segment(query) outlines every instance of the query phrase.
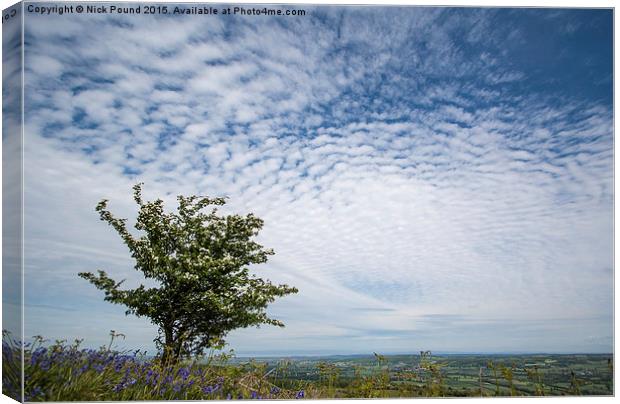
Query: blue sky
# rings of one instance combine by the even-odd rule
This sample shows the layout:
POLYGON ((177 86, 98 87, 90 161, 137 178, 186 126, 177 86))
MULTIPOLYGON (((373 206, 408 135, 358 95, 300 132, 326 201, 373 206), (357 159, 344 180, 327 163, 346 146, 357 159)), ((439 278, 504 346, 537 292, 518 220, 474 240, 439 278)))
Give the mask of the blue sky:
POLYGON ((25 159, 26 336, 40 334, 52 339, 82 337, 92 346, 105 343, 110 328, 127 334, 126 346, 152 349, 155 328, 145 319, 125 316, 123 308, 103 302, 100 293, 76 275, 80 271, 102 269, 134 286, 141 280, 118 236, 96 217, 95 204, 106 197, 117 214, 131 219, 135 212, 129 189, 138 181, 144 182, 146 197, 163 197, 171 209, 178 193, 230 197, 226 212, 254 212, 266 221, 259 240, 277 252, 267 265, 254 268, 260 276, 297 286, 301 292, 272 304, 268 312, 287 323, 287 328, 264 327, 231 332, 229 344, 241 354, 416 352, 423 349, 458 352, 610 352, 613 343, 612 18, 611 10, 331 7, 306 7, 305 17, 165 16, 161 17, 96 15, 26 16, 26 124, 25 159))

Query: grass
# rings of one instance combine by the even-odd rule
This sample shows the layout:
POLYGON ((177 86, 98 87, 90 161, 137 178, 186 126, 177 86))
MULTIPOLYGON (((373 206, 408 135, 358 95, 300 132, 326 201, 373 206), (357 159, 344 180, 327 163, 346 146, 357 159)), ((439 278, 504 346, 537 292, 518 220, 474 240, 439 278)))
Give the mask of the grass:
MULTIPOLYGON (((240 366, 227 365, 229 355, 221 354, 168 366, 147 357, 139 351, 121 352, 111 349, 113 339, 120 335, 112 332, 110 345, 99 349, 82 349, 80 339, 71 344, 61 340, 49 345, 40 337, 35 337, 34 343, 24 345, 25 381, 25 401, 114 401, 137 400, 207 400, 278 398, 285 399, 305 398, 307 394, 314 394, 312 386, 306 387, 303 382, 299 382, 293 387, 283 388, 265 372, 265 365, 253 362, 240 366)), ((19 343, 5 336, 3 343, 3 393, 19 399, 19 343)))
MULTIPOLYGON (((487 362, 485 376, 481 367, 479 380, 468 380, 470 386, 446 384, 445 363, 436 360, 429 351, 421 352, 416 368, 396 371, 390 369, 387 358, 375 353, 373 366, 357 366, 349 377, 342 377, 341 368, 328 361, 316 364, 316 378, 295 378, 290 371, 293 363, 281 360, 275 367, 254 361, 231 364, 232 353, 221 353, 186 361, 173 365, 165 365, 139 351, 122 352, 112 349, 114 339, 123 336, 112 331, 110 344, 96 350, 81 348, 81 341, 77 340, 70 344, 60 340, 50 344, 41 337, 35 337, 33 343, 24 344, 25 401, 114 401, 137 400, 201 400, 363 398, 473 396, 547 395, 551 392, 538 368, 529 369, 525 380, 515 378, 515 365, 507 366, 501 363, 487 362)), ((20 399, 20 380, 21 344, 4 333, 3 344, 3 394, 20 399)), ((566 394, 581 395, 583 382, 572 371, 566 382, 566 394)))

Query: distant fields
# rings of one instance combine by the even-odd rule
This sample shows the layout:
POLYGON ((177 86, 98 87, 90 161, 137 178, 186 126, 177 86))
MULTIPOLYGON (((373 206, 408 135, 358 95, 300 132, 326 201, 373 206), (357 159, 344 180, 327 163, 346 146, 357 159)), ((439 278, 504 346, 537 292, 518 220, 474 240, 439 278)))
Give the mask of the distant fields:
MULTIPOLYGON (((408 355, 388 355, 269 358, 237 358, 230 354, 221 353, 176 363, 163 363, 138 351, 120 352, 105 346, 96 350, 80 348, 80 341, 68 344, 62 340, 51 344, 38 337, 34 343, 25 344, 25 401, 207 400, 274 399, 364 398, 491 396, 613 395, 613 358, 611 354, 547 355, 434 355, 430 352, 408 355)), ((3 345, 3 393, 15 398, 20 398, 21 355, 18 344, 5 334, 3 345)))
MULTIPOLYGON (((424 392, 429 380, 433 376, 429 366, 437 366, 436 377, 441 378, 443 395, 450 396, 499 396, 564 395, 613 395, 613 354, 537 354, 501 355, 465 354, 431 355, 425 360, 419 355, 386 355, 384 364, 378 365, 376 357, 372 355, 335 356, 320 357, 294 357, 287 359, 290 363, 287 378, 293 380, 305 380, 324 385, 325 373, 318 367, 322 363, 330 364, 338 370, 338 389, 340 393, 346 393, 346 387, 352 385, 360 377, 370 377, 385 371, 389 372, 389 387, 385 393, 388 397, 407 396, 407 386, 417 386, 410 390, 412 397, 424 392), (512 374, 512 389, 510 380, 512 374)), ((267 369, 277 368, 278 364, 287 360, 276 358, 260 358, 259 362, 268 363, 267 369)), ((240 363, 247 359, 239 358, 235 361, 240 363)))

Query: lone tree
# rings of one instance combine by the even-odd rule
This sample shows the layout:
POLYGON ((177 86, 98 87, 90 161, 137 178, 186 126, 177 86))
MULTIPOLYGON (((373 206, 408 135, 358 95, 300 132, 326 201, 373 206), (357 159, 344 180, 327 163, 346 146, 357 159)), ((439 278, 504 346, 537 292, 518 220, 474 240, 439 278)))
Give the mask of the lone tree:
POLYGON ((225 199, 193 196, 178 196, 179 207, 177 213, 165 213, 162 199, 144 202, 141 195, 142 183, 133 186, 135 202, 140 206, 135 227, 142 234, 136 238, 127 230, 126 219, 116 218, 107 208, 108 201, 104 199, 95 207, 101 219, 113 227, 128 247, 135 262, 135 269, 142 272, 145 278, 154 280, 158 287, 140 286, 134 289, 121 290, 122 281, 116 282, 100 269, 97 275, 83 271, 79 275, 104 292, 106 301, 127 306, 126 313, 148 318, 159 327, 156 343, 162 354, 162 362, 176 361, 181 357, 202 354, 206 348, 221 347, 228 332, 235 329, 268 324, 284 327, 283 322, 268 317, 265 311, 268 304, 279 297, 298 292, 296 288, 285 285, 274 285, 269 281, 250 275, 248 265, 265 263, 274 252, 251 240, 263 226, 263 220, 250 213, 246 216, 235 215, 219 216, 216 207, 225 204, 225 199), (212 205, 216 206, 207 213, 203 210, 212 205))

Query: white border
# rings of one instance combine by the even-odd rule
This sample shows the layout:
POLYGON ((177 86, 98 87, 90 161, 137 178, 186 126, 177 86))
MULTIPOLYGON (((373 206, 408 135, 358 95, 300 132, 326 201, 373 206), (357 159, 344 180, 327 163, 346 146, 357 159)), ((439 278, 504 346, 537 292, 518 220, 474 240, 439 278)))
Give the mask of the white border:
MULTIPOLYGON (((458 6, 481 7, 550 7, 573 8, 614 8, 616 2, 609 0, 592 0, 588 1, 578 0, 525 0, 520 1, 508 0, 478 0, 474 1, 462 0, 443 1, 439 0, 389 0, 384 2, 363 0, 338 0, 334 1, 324 0, 301 1, 297 0, 271 0, 267 1, 253 0, 231 1, 195 0, 175 1, 160 0, 158 1, 135 1, 135 3, 180 3, 249 4, 253 3, 262 4, 295 4, 318 5, 408 5, 431 6, 458 6)), ((505 404, 523 400, 528 400, 533 403, 543 399, 547 403, 579 403, 585 400, 592 402, 616 402, 614 397, 547 397, 543 398, 490 398, 466 398, 467 402, 478 403, 505 404)), ((616 125, 618 121, 614 119, 614 310, 614 320, 618 307, 618 302, 615 298, 615 292, 617 284, 617 278, 615 277, 616 257, 615 253, 618 249, 618 242, 615 238, 615 232, 618 222, 615 212, 615 191, 618 179, 618 169, 615 164, 615 157, 620 149, 615 141, 616 125)), ((618 68, 616 62, 616 45, 619 39, 618 32, 615 28, 615 9, 614 10, 614 118, 616 114, 618 87, 618 68)), ((383 400, 373 399, 369 403, 393 404, 397 402, 413 403, 414 399, 405 399, 383 400)), ((18 2, 16 1, 0 0, 0 8, 4 9, 18 2)), ((614 390, 616 391, 620 379, 618 371, 614 367, 614 390)), ((321 403, 332 404, 353 401, 351 400, 320 400, 321 403)), ((617 322, 614 321, 614 351, 616 346, 618 333, 617 322)), ((0 395, 0 404, 16 402, 7 397, 0 395)), ((415 399, 415 402, 430 402, 431 399, 415 399)), ((104 3, 106 1, 82 0, 83 3, 90 2, 104 3)), ((1 202, 2 190, 0 186, 0 200, 1 202)), ((146 403, 161 403, 161 401, 155 401, 146 403)), ((0 62, 0 77, 2 72, 2 67, 0 62)), ((0 156, 2 151, 2 146, 0 141, 0 156)), ((2 223, 2 219, 0 214, 0 228, 2 223)), ((0 255, 2 248, 0 243, 0 255)), ((0 41, 2 36, 0 31, 0 41)))

